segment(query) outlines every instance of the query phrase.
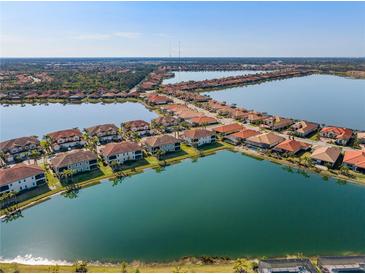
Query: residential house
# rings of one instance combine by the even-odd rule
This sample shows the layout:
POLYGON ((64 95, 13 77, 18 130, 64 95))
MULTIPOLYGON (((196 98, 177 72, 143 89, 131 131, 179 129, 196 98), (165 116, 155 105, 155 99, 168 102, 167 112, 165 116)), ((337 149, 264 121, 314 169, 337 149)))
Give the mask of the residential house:
POLYGON ((33 136, 25 137, 17 138, 1 142, 0 145, 0 150, 5 162, 10 163, 21 161, 27 159, 33 152, 40 153, 42 150, 38 138, 33 136))
POLYGON ((251 147, 258 148, 269 149, 284 141, 286 139, 282 137, 271 132, 268 133, 264 133, 250 137, 246 139, 246 144, 251 147))
POLYGON ((178 139, 170 135, 158 135, 160 136, 146 137, 146 138, 142 140, 142 142, 146 149, 149 153, 154 154, 158 151, 162 151, 164 153, 179 151, 180 150, 180 146, 181 140, 178 139))
POLYGON ((306 143, 291 139, 289 139, 280 143, 276 146, 275 146, 273 150, 279 153, 285 153, 291 155, 297 154, 300 151, 305 151, 310 149, 311 145, 306 143))
POLYGON ((146 136, 151 134, 150 124, 148 122, 141 120, 132 120, 134 121, 130 121, 123 123, 122 122, 122 127, 123 131, 131 131, 136 133, 140 136, 146 136))
POLYGON ((86 143, 80 130, 76 128, 72 129, 70 129, 53 132, 47 134, 46 136, 49 140, 51 144, 53 150, 57 152, 62 151, 83 147, 86 143))
POLYGON ((353 131, 351 129, 336 127, 325 127, 321 129, 320 134, 321 137, 329 138, 331 139, 335 139, 335 143, 341 145, 345 145, 349 142, 353 135, 353 131))
POLYGON ((109 143, 102 147, 99 151, 106 163, 110 165, 112 162, 116 162, 118 164, 123 164, 127 161, 133 161, 138 160, 143 158, 143 154, 142 149, 140 145, 134 142, 124 141, 125 142, 115 143, 109 143))
POLYGON ((226 136, 224 138, 226 141, 235 145, 241 144, 245 142, 247 138, 261 134, 259 131, 248 129, 244 129, 240 131, 226 136))
POLYGON ((326 147, 317 147, 313 152, 310 157, 316 164, 323 165, 328 165, 332 167, 334 166, 339 157, 341 153, 340 149, 336 147, 330 147, 324 146, 326 147))
POLYGON ((98 125, 91 127, 85 129, 85 130, 90 137, 97 137, 100 143, 106 143, 114 141, 119 141, 121 140, 121 136, 119 134, 118 127, 113 124, 101 124, 103 125, 98 125))
POLYGON ((356 171, 360 172, 365 173, 365 149, 363 150, 349 150, 345 151, 344 155, 343 164, 353 170, 356 171))
POLYGON ((216 124, 218 123, 217 119, 213 118, 214 117, 204 116, 201 116, 192 118, 191 119, 187 121, 193 126, 206 126, 216 124))
POLYGON ((360 144, 365 144, 365 132, 358 132, 357 134, 357 138, 360 144))
POLYGON ((284 258, 282 259, 269 259, 261 260, 258 267, 259 273, 313 273, 317 272, 315 267, 313 265, 309 259, 305 258, 296 258, 290 259, 284 258))
POLYGON ((218 134, 222 136, 225 136, 233 133, 238 132, 245 129, 246 128, 242 125, 237 123, 233 123, 231 124, 224 125, 214 128, 213 130, 218 134))
POLYGON ((293 120, 277 116, 272 116, 268 117, 263 120, 263 126, 266 128, 273 130, 279 131, 289 127, 289 126, 293 124, 293 120))
POLYGON ((0 193, 3 193, 13 191, 16 193, 22 191, 37 187, 46 183, 45 173, 43 169, 36 165, 26 165, 21 163, 15 165, 11 167, 3 168, 0 169, 0 193))
POLYGON ((152 127, 163 127, 165 130, 165 132, 171 132, 173 127, 177 126, 179 125, 181 120, 178 118, 171 116, 162 116, 152 120, 151 123, 152 127))
POLYGON ((319 257, 317 262, 318 266, 323 273, 365 273, 365 256, 332 256, 330 257, 319 257))
POLYGON ((214 131, 211 131, 206 129, 196 128, 197 129, 186 130, 182 133, 180 137, 189 145, 195 147, 199 147, 203 145, 215 143, 216 141, 216 135, 214 131))
POLYGON ((65 170, 72 170, 76 174, 89 171, 94 170, 98 168, 97 159, 97 155, 90 151, 82 149, 79 149, 71 151, 65 152, 58 154, 54 157, 49 160, 51 166, 57 175, 61 175, 65 170))
POLYGON ((290 128, 294 135, 298 136, 299 137, 306 137, 311 134, 318 130, 319 126, 319 124, 309 122, 302 120, 304 121, 300 121, 292 125, 290 128))
POLYGON ((155 93, 151 93, 146 96, 146 101, 148 104, 155 105, 162 105, 166 104, 171 103, 174 101, 168 97, 164 95, 162 95, 155 93))

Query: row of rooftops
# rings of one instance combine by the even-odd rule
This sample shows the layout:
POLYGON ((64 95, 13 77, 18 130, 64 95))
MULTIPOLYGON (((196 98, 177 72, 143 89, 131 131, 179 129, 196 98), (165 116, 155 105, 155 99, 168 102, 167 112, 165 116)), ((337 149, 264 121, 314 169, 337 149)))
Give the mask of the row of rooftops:
POLYGON ((200 81, 196 81, 180 82, 179 83, 163 85, 162 88, 163 90, 167 89, 168 90, 187 90, 185 91, 200 89, 208 89, 226 86, 234 85, 238 85, 256 82, 264 80, 275 79, 279 79, 283 78, 300 76, 305 75, 312 73, 311 71, 284 70, 276 71, 271 72, 247 75, 234 76, 214 79, 200 81))

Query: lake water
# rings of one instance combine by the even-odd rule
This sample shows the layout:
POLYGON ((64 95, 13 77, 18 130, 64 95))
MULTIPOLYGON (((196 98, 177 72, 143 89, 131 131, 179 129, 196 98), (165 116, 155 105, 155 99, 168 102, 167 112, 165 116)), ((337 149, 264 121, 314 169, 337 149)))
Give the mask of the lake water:
POLYGON ((285 117, 290 117, 298 119, 305 119, 310 121, 358 129, 365 130, 365 80, 353 79, 327 75, 311 75, 311 76, 287 79, 278 81, 265 82, 259 85, 255 85, 225 89, 224 90, 205 93, 210 95, 214 99, 231 103, 235 103, 240 106, 250 109, 254 109, 258 111, 281 115, 285 117))
POLYGON ((188 160, 176 165, 170 166, 160 173, 152 170, 128 178, 116 186, 106 182, 80 191, 78 197, 73 199, 57 196, 46 202, 23 211, 23 217, 8 223, 1 223, 0 257, 7 258, 29 255, 51 259, 62 259, 72 261, 77 259, 121 261, 138 259, 145 261, 170 260, 184 256, 202 255, 237 256, 277 256, 301 252, 306 255, 321 254, 331 255, 352 252, 365 253, 365 186, 339 183, 332 179, 326 180, 315 174, 304 175, 267 161, 260 161, 237 153, 223 151, 212 156, 200 158, 195 162, 188 160))
POLYGON ((163 84, 171 84, 186 81, 203 81, 201 80, 220 78, 234 76, 252 74, 258 73, 262 73, 262 71, 243 70, 240 70, 236 71, 174 71, 175 75, 175 77, 163 80, 163 84))
POLYGON ((0 140, 5 140, 18 137, 33 135, 37 135, 40 137, 49 132, 76 127, 83 128, 105 123, 115 123, 118 127, 122 121, 140 119, 149 121, 158 115, 146 109, 142 104, 126 102, 127 103, 104 104, 100 103, 94 104, 71 104, 65 105, 61 104, 35 105, 35 106, 28 104, 23 107, 19 105, 11 105, 7 107, 0 106, 0 140))

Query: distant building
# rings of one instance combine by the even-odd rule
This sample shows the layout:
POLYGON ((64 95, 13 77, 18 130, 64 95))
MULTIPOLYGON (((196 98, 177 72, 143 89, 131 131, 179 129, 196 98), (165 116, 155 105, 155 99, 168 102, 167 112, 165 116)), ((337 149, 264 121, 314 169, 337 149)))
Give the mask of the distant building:
POLYGON ((318 266, 322 272, 327 273, 365 273, 365 256, 336 256, 338 257, 332 256, 334 257, 319 257, 318 260, 318 266))
POLYGON ((57 175, 59 175, 66 170, 71 170, 75 172, 76 175, 78 173, 90 171, 98 168, 97 161, 97 156, 93 152, 86 150, 78 149, 80 150, 75 150, 58 154, 54 158, 50 159, 50 164, 53 169, 57 175))
POLYGON ((80 148, 84 146, 86 142, 83 140, 83 136, 80 130, 76 128, 72 129, 62 130, 58 131, 49 133, 45 136, 50 140, 52 148, 55 152, 70 150, 68 149, 80 148))
POLYGON ((13 191, 16 193, 22 191, 37 187, 46 183, 45 173, 43 169, 36 165, 26 165, 21 163, 8 168, 4 168, 0 169, 0 193, 3 193, 13 191))
POLYGON ((29 137, 25 137, 17 138, 1 142, 0 145, 0 151, 2 152, 5 162, 10 163, 11 163, 28 159, 34 150, 35 151, 39 153, 41 150, 40 141, 36 138, 38 137, 31 136, 29 137))
POLYGON ((277 116, 272 116, 265 118, 263 121, 264 126, 272 130, 278 130, 276 131, 282 130, 289 127, 289 126, 293 124, 293 120, 277 116))
POLYGON ((301 259, 271 259, 261 260, 258 267, 259 269, 258 273, 313 273, 317 272, 316 268, 313 265, 309 259, 305 258, 301 259))
POLYGON ((91 127, 85 129, 85 130, 90 137, 97 137, 100 143, 106 143, 114 141, 118 141, 121 140, 121 136, 120 136, 118 131, 118 127, 113 124, 101 124, 103 125, 98 125, 91 127))
POLYGON ((106 163, 110 165, 114 160, 117 164, 123 164, 127 161, 133 161, 138 160, 143 158, 143 154, 142 149, 139 144, 133 142, 129 142, 125 141, 127 142, 114 143, 110 143, 104 146, 100 149, 100 153, 104 159, 106 163))

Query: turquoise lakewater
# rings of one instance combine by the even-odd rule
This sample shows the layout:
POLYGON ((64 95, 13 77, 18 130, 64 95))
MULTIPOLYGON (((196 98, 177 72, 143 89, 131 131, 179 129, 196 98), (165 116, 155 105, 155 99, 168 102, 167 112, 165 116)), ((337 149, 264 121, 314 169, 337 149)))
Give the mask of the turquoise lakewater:
POLYGON ((16 105, 11 105, 7 107, 0 106, 0 140, 5 140, 18 137, 33 135, 37 135, 40 137, 49 132, 76 127, 83 128, 106 123, 115 123, 118 127, 123 121, 139 119, 149 121, 158 115, 148 110, 142 104, 126 102, 128 103, 102 104, 103 103, 90 104, 71 104, 65 105, 61 104, 35 105, 35 106, 28 104, 24 106, 16 105))
POLYGON ((304 119, 329 125, 334 125, 358 129, 365 130, 365 80, 355 79, 326 75, 311 75, 311 76, 287 79, 278 81, 265 82, 259 85, 253 85, 249 86, 232 88, 206 93, 214 99, 236 104, 246 108, 277 115, 299 119, 304 119))
POLYGON ((348 252, 365 252, 365 187, 351 184, 341 184, 332 179, 326 181, 314 173, 306 176, 269 162, 257 160, 237 153, 223 151, 212 156, 201 158, 196 162, 189 160, 169 167, 159 173, 153 170, 131 177, 113 187, 109 181, 80 191, 78 198, 73 199, 57 196, 46 202, 23 211, 24 217, 11 222, 1 224, 1 257, 6 258, 29 254, 45 258, 73 260, 78 259, 120 261, 138 259, 146 261, 170 260, 184 256, 202 255, 237 256, 277 256, 302 252, 307 255, 316 254, 340 254, 348 252))

